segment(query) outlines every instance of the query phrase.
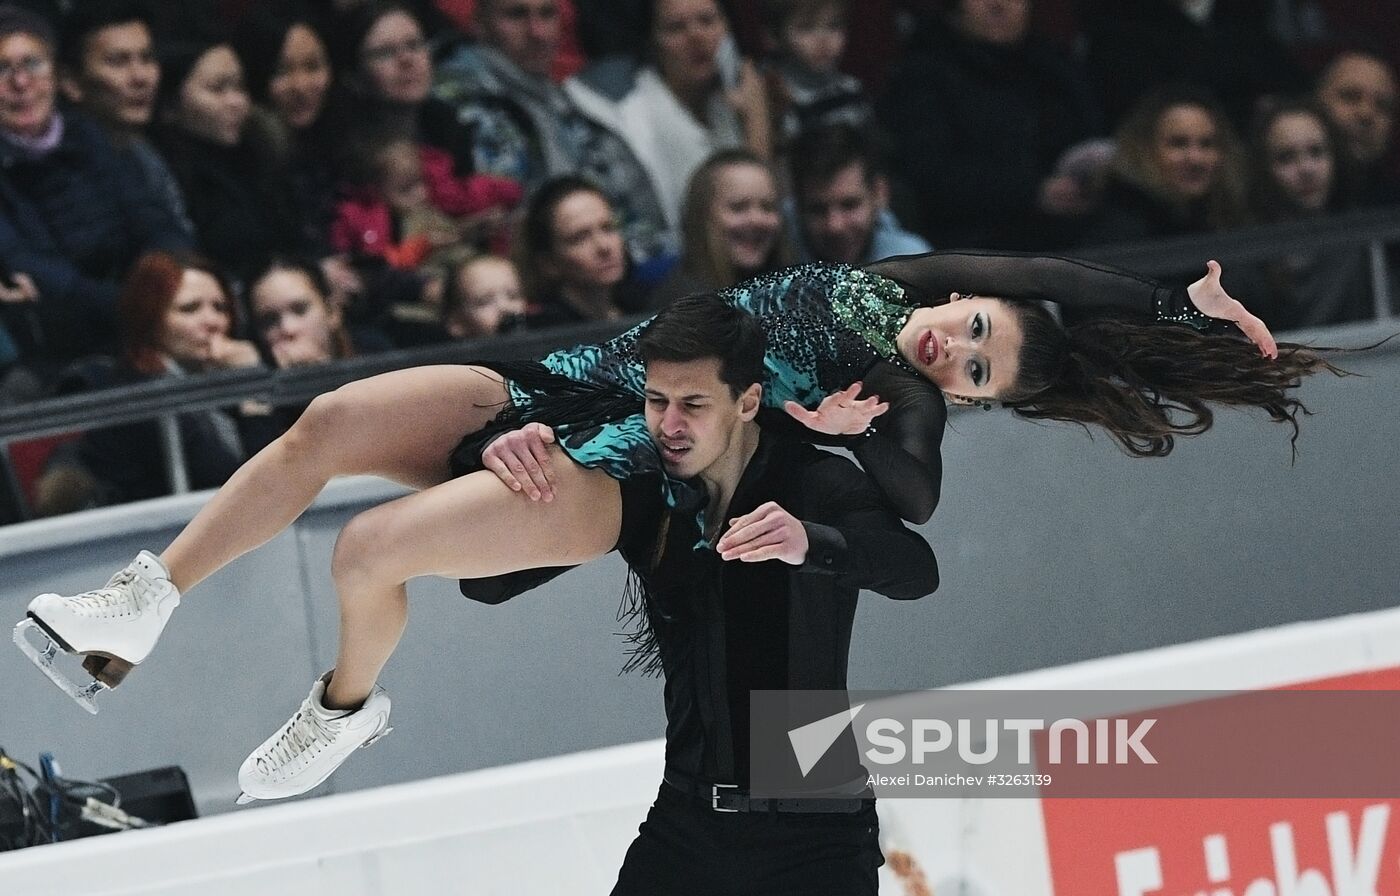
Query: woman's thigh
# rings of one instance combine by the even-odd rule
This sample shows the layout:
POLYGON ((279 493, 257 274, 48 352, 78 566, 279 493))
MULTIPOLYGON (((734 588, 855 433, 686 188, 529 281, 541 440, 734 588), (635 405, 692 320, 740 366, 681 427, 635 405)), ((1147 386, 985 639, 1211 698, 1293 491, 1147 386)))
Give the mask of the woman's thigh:
POLYGON ((605 554, 615 546, 621 529, 622 504, 620 484, 600 470, 577 466, 555 447, 556 497, 552 502, 535 501, 506 487, 493 473, 481 471, 462 476, 366 511, 351 523, 362 534, 353 540, 360 549, 375 552, 372 564, 378 576, 402 582, 421 574, 456 578, 476 578, 541 567, 579 564, 605 554))
POLYGON ((450 476, 449 455, 465 435, 480 429, 498 414, 509 398, 502 377, 487 368, 467 365, 434 365, 386 373, 348 384, 317 398, 290 432, 300 449, 329 453, 329 466, 338 474, 377 474, 416 488, 425 488, 442 482, 450 476))

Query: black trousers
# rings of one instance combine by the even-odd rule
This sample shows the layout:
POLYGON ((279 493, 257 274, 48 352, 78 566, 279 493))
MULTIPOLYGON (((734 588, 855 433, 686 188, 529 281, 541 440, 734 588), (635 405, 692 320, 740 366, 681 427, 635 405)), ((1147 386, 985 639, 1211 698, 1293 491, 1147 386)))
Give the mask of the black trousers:
POLYGON ((847 814, 723 813, 713 811, 665 783, 629 849, 612 896, 838 896, 865 896, 878 893, 877 869, 884 862, 878 841, 878 821, 873 801, 859 812, 847 814))

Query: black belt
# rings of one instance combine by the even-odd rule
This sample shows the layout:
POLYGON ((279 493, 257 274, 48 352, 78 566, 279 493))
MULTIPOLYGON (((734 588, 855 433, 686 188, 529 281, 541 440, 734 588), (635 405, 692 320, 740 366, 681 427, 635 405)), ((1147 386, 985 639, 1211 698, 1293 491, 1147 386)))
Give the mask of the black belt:
MULTIPOLYGON (((663 774, 664 783, 716 812, 739 813, 830 813, 851 814, 862 811, 874 803, 867 789, 847 797, 760 798, 752 797, 738 785, 714 782, 701 779, 667 766, 663 774)), ((863 779, 858 784, 864 787, 863 779)))

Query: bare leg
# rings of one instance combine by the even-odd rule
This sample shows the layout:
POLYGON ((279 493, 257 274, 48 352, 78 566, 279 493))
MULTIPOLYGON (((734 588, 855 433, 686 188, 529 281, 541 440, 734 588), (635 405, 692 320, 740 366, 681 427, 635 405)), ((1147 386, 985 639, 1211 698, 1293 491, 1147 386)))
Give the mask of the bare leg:
POLYGON ((400 639, 407 619, 406 581, 421 574, 470 579, 537 567, 578 564, 600 556, 615 546, 621 527, 621 493, 618 483, 600 471, 581 468, 554 449, 558 482, 553 503, 535 502, 509 489, 490 472, 473 473, 363 512, 348 523, 336 544, 332 568, 341 606, 341 641, 334 674, 323 701, 328 708, 355 708, 365 700, 400 639))
POLYGON ((396 371, 354 382, 316 398, 289 431, 244 464, 187 525, 161 556, 176 587, 185 592, 231 561, 262 544, 290 525, 311 503, 330 479, 337 475, 376 474, 421 489, 447 480, 449 453, 464 436, 481 428, 499 411, 508 396, 500 377, 488 369, 458 365, 440 365, 396 371))

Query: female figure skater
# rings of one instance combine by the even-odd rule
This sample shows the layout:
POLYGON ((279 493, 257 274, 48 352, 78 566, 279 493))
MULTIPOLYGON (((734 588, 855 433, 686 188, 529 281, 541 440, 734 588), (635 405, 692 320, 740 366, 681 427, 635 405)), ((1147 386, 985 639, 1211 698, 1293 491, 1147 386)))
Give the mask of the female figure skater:
MULTIPOLYGON (((67 650, 89 656, 85 666, 111 685, 148 654, 184 591, 292 523, 333 475, 376 474, 419 487, 420 491, 359 514, 342 530, 331 564, 341 606, 341 643, 333 677, 323 675, 297 713, 244 762, 239 779, 247 798, 280 798, 304 792, 324 780, 350 752, 387 732, 389 700, 375 682, 407 622, 406 581, 418 575, 472 578, 585 562, 613 548, 621 526, 620 479, 661 469, 660 451, 683 455, 687 445, 654 446, 640 417, 642 377, 633 330, 605 344, 555 353, 539 364, 436 366, 393 372, 350 384, 317 398, 289 431, 243 466, 158 558, 146 551, 102 589, 71 597, 44 594, 31 602, 28 614, 67 650), (552 427, 573 463, 553 463, 552 501, 529 501, 516 493, 529 477, 520 470, 513 488, 487 470, 454 477, 448 459, 465 434, 481 436, 494 421, 497 429, 540 422, 552 427)), ((760 316, 769 339, 764 404, 784 407, 815 432, 861 435, 854 454, 906 519, 925 521, 937 505, 945 395, 957 401, 1001 402, 1023 416, 1101 424, 1132 454, 1157 457, 1171 451, 1173 435, 1201 433, 1212 424, 1208 402, 1256 406, 1295 426, 1301 404, 1287 392, 1306 374, 1335 367, 1303 347, 1289 346, 1280 354, 1266 327, 1220 287, 1218 264, 1190 288, 1175 290, 1128 272, 1061 258, 965 253, 933 253, 887 260, 862 269, 816 265, 787 269, 733 289, 727 298, 760 316), (1206 326, 1208 316, 1235 321, 1254 344, 1181 326, 1149 327, 1108 320, 1065 332, 1035 300, 1133 310, 1165 320, 1206 326)))

